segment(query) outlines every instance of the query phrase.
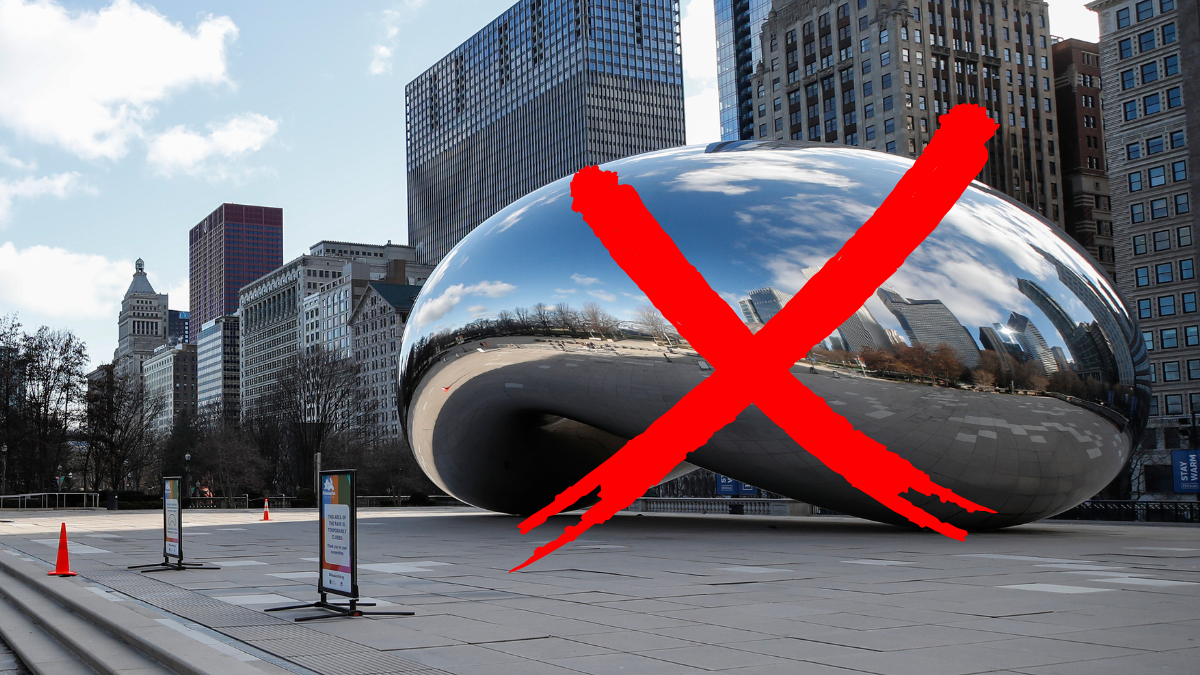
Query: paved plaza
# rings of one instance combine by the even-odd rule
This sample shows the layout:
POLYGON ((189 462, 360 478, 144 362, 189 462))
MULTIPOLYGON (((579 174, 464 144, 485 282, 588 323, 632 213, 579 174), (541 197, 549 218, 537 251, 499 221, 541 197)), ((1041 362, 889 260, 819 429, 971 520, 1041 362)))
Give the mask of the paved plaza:
POLYGON ((222 570, 135 574, 124 567, 161 559, 161 511, 0 511, 0 553, 52 562, 60 522, 67 522, 78 579, 60 581, 83 585, 110 600, 176 618, 181 629, 266 672, 353 674, 412 672, 487 675, 611 674, 662 675, 715 671, 739 675, 787 673, 955 675, 973 673, 1079 674, 1200 672, 1200 530, 1193 526, 1043 522, 955 541, 933 534, 838 517, 620 515, 577 542, 518 573, 507 573, 574 518, 559 518, 527 537, 518 533, 518 519, 464 508, 359 509, 360 590, 387 610, 415 610, 414 617, 338 619, 299 624, 289 621, 312 610, 266 614, 267 607, 315 599, 316 510, 276 510, 270 523, 250 511, 185 511, 184 546, 188 560, 218 563, 222 570))

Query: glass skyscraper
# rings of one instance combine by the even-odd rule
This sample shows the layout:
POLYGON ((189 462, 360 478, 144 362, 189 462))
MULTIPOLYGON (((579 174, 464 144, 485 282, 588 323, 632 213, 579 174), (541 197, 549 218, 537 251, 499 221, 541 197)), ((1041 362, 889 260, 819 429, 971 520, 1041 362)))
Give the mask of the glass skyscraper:
MULTIPOLYGON (((236 313, 239 305, 239 289, 279 267, 283 264, 283 209, 225 203, 189 231, 190 271, 189 278, 191 325, 202 326, 210 320, 236 313)), ((189 335, 189 341, 195 343, 195 335, 189 335)))
POLYGON ((409 243, 417 248, 418 262, 435 264, 461 239, 484 220, 531 191, 588 166, 685 143, 683 93, 678 4, 672 0, 522 0, 406 86, 407 172, 409 243))
POLYGON ((752 100, 753 96, 751 80, 758 63, 763 59, 760 41, 761 26, 771 10, 771 0, 715 0, 718 71, 721 135, 723 141, 750 140, 753 136, 754 118, 752 100))

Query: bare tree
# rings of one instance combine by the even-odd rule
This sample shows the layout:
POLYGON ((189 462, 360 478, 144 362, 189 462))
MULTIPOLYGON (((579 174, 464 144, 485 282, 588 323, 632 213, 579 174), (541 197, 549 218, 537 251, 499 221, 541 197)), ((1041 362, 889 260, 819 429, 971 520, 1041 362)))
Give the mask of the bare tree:
POLYGON ((524 307, 515 307, 512 312, 516 325, 521 328, 530 328, 533 324, 529 309, 524 307))
POLYGON ((543 303, 539 302, 532 307, 531 318, 535 326, 538 326, 547 331, 550 329, 550 324, 552 320, 552 309, 543 303))
POLYGON ((653 305, 644 305, 639 307, 635 311, 635 323, 642 329, 657 339, 668 340, 668 331, 672 331, 672 326, 653 305))
POLYGON ((312 353, 297 356, 291 367, 282 373, 278 385, 278 409, 290 443, 293 468, 290 484, 300 488, 315 484, 314 462, 316 453, 325 451, 334 440, 357 440, 364 405, 362 390, 359 384, 361 366, 352 359, 342 358, 331 350, 317 350, 312 353))
POLYGON ((562 302, 555 306, 552 313, 554 322, 560 327, 569 332, 574 332, 578 321, 576 313, 567 302, 562 302))
POLYGON ((68 440, 83 420, 85 391, 84 367, 88 360, 85 345, 69 330, 52 330, 43 325, 36 333, 22 335, 19 357, 21 373, 20 380, 19 414, 23 427, 15 446, 9 441, 9 474, 22 481, 27 489, 47 489, 55 486, 55 469, 64 462, 70 463, 68 440))
POLYGON ((93 489, 109 488, 113 490, 123 489, 127 480, 158 464, 158 441, 152 429, 152 422, 164 409, 165 403, 161 398, 148 397, 140 377, 125 377, 115 374, 112 366, 103 366, 104 376, 92 380, 88 395, 86 435, 90 457, 95 467, 93 489))
POLYGON ((600 337, 604 337, 605 333, 616 333, 617 320, 597 303, 593 302, 586 302, 579 317, 583 324, 588 330, 599 334, 600 337))

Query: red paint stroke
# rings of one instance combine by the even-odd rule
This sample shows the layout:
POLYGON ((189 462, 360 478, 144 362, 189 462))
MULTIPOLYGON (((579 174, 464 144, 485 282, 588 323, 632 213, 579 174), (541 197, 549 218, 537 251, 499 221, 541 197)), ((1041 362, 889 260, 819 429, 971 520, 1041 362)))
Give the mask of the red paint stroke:
POLYGON ((714 366, 714 371, 641 434, 519 526, 525 534, 599 488, 600 499, 557 539, 541 547, 514 572, 549 554, 632 503, 753 403, 802 447, 857 488, 914 523, 961 541, 967 532, 939 520, 901 496, 911 490, 957 504, 968 511, 994 512, 936 484, 909 462, 859 431, 789 373, 792 365, 860 308, 937 226, 988 161, 985 144, 998 127, 980 106, 960 105, 941 118, 941 129, 873 215, 823 268, 756 334, 752 334, 731 307, 717 295, 645 208, 633 186, 617 184, 618 174, 588 167, 577 173, 571 184, 573 204, 616 261, 684 337, 714 366))

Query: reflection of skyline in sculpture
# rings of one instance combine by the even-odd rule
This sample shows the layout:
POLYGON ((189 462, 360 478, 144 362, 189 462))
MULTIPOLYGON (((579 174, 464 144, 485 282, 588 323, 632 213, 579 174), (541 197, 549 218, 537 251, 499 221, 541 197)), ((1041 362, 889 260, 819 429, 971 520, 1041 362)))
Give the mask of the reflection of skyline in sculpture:
MULTIPOLYGON (((837 333, 844 345, 846 351, 861 353, 866 350, 893 350, 893 344, 884 330, 879 324, 864 304, 844 322, 837 328, 837 333)), ((806 283, 820 270, 821 266, 804 268, 801 273, 806 283)))
POLYGON ((749 299, 739 300, 739 306, 743 315, 745 322, 749 324, 760 324, 764 323, 758 314, 753 302, 749 299))
POLYGON ((1063 349, 1058 346, 1054 346, 1050 349, 1060 370, 1064 372, 1070 372, 1072 369, 1071 364, 1067 358, 1063 349))
MULTIPOLYGON (((1074 370, 1082 376, 1089 376, 1103 379, 1103 374, 1111 371, 1111 366, 1114 361, 1111 350, 1098 329, 1081 322, 1074 321, 1063 307, 1043 288, 1035 282, 1027 279, 1018 279, 1018 288, 1051 322, 1066 344, 1074 363, 1074 370)), ((1066 362, 1065 357, 1058 365, 1060 369, 1066 369, 1062 364, 1066 362)))
POLYGON ((978 346, 968 331, 941 300, 915 300, 905 298, 893 290, 881 288, 876 293, 887 309, 897 318, 912 345, 920 344, 930 349, 936 349, 942 342, 954 349, 963 365, 972 369, 978 366, 980 362, 978 346))
MULTIPOLYGON (((770 287, 766 287, 749 292, 749 301, 760 322, 764 324, 780 311, 793 296, 770 287)), ((744 305, 742 313, 746 313, 744 305)))
MULTIPOLYGON (((1145 346, 1141 337, 1133 327, 1132 321, 1125 323, 1131 330, 1123 331, 1105 300, 1115 307, 1121 307, 1121 301, 1107 292, 1107 288, 1101 288, 1066 266, 1056 258, 1040 248, 1032 246, 1039 254, 1055 267, 1059 281, 1065 285, 1093 316, 1096 328, 1088 329, 1094 340, 1107 340, 1107 344, 1101 343, 1113 357, 1117 369, 1118 381, 1122 384, 1133 385, 1135 381, 1135 359, 1140 363, 1148 363, 1144 354, 1145 346)), ((1149 385, 1148 367, 1140 375, 1144 385, 1149 385)))
POLYGON ((1038 367, 1041 373, 1047 375, 1053 374, 1059 370, 1053 354, 1048 344, 1034 323, 1026 316, 1012 311, 1007 324, 1015 338, 1021 345, 1024 351, 1038 367))
POLYGON ((980 341, 987 350, 994 351, 1001 355, 1007 355, 1019 363, 1025 362, 1027 357, 1020 345, 1011 335, 1011 330, 1003 324, 996 322, 991 327, 983 326, 979 328, 980 341))

